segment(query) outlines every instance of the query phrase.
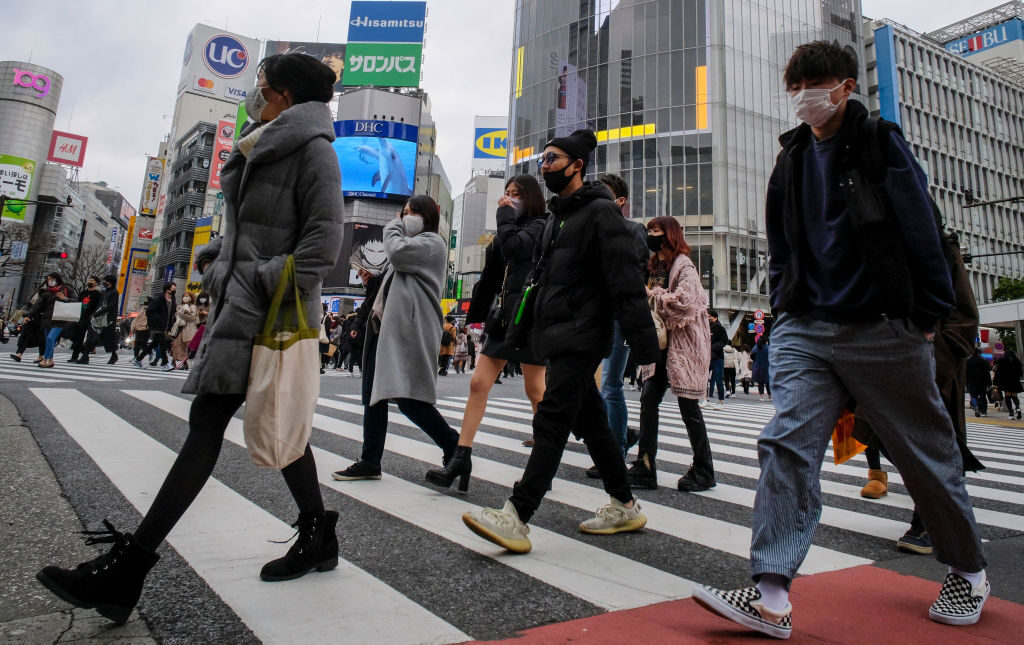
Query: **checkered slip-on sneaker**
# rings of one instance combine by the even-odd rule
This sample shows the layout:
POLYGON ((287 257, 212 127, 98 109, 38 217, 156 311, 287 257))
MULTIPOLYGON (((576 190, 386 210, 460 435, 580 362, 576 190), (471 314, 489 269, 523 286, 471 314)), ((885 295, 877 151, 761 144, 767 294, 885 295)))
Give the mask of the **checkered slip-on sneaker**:
POLYGON ((721 616, 751 629, 779 639, 789 639, 792 632, 791 620, 792 606, 788 604, 784 612, 775 612, 762 605, 760 592, 755 586, 733 590, 721 590, 698 584, 694 589, 693 598, 701 606, 721 616))
POLYGON ((975 587, 967 580, 953 573, 949 573, 945 579, 938 598, 929 609, 929 617, 936 622, 952 625, 969 625, 977 623, 980 618, 982 608, 991 591, 991 587, 986 574, 983 570, 981 583, 975 587))

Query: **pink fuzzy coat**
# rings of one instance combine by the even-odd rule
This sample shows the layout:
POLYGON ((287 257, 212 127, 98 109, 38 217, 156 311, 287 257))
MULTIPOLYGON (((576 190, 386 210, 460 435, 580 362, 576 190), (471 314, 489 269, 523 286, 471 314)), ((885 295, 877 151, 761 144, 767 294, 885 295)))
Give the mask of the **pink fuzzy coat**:
POLYGON ((667 373, 672 391, 675 396, 691 399, 702 399, 707 389, 711 349, 710 328, 707 317, 706 298, 696 267, 687 255, 678 255, 669 272, 667 288, 657 287, 649 292, 654 301, 656 310, 665 323, 668 333, 667 373))

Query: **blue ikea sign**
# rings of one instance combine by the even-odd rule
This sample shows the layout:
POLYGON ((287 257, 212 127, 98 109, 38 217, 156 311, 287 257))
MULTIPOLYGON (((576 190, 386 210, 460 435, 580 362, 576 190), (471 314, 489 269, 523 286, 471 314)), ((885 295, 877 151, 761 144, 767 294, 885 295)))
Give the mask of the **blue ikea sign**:
POLYGON ((508 134, 507 129, 501 128, 476 128, 474 136, 474 158, 479 159, 505 159, 507 156, 507 144, 508 134))
POLYGON ((351 3, 348 42, 401 43, 422 43, 425 25, 426 1, 409 1, 387 2, 356 0, 351 3))

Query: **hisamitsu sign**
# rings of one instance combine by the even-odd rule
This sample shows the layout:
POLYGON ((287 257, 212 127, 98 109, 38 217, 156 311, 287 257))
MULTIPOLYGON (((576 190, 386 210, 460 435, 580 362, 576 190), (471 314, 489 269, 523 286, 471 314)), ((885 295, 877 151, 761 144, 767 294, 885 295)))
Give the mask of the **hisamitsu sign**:
POLYGON ((382 2, 356 0, 351 3, 348 43, 364 42, 387 43, 422 43, 425 28, 426 2, 415 1, 382 2))
POLYGON ((973 35, 947 43, 944 46, 948 51, 966 57, 1012 41, 1024 39, 1024 20, 1014 19, 973 35))

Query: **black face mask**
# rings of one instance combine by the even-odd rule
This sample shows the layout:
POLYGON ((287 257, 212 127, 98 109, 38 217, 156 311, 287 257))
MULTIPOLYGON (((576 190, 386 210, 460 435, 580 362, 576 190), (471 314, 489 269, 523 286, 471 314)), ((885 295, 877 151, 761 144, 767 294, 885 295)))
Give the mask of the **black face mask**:
POLYGON ((655 253, 659 252, 662 248, 664 244, 665 235, 657 235, 647 234, 647 245, 650 250, 655 253))
POLYGON ((543 172, 542 174, 545 185, 549 190, 557 195, 561 193, 569 184, 575 176, 576 173, 568 176, 564 174, 566 167, 558 170, 543 172))

